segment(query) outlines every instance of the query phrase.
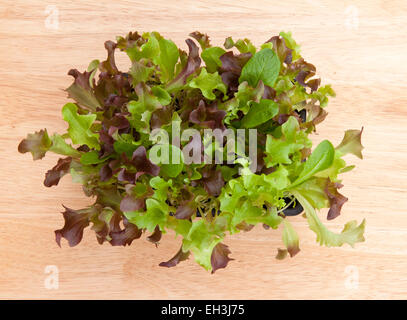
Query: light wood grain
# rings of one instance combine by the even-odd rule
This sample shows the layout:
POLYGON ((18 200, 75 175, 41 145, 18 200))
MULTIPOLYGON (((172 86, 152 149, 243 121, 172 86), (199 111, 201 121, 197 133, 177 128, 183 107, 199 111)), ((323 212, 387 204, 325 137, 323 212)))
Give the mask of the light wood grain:
POLYGON ((0 7, 0 298, 108 298, 161 299, 200 298, 205 299, 356 298, 407 298, 407 84, 407 46, 406 37, 407 5, 406 1, 328 1, 324 0, 288 1, 106 1, 64 1, 2 0, 0 7), (79 246, 70 249, 64 241, 62 250, 55 244, 53 231, 62 226, 61 203, 77 209, 91 201, 82 195, 81 186, 72 184, 69 178, 63 179, 58 187, 49 189, 42 186, 43 174, 57 161, 54 155, 33 163, 30 156, 16 153, 18 142, 29 132, 46 127, 51 132, 65 130, 59 109, 67 100, 63 91, 72 81, 65 73, 73 67, 83 70, 92 59, 105 57, 104 41, 126 33, 131 30, 147 31, 156 30, 171 38, 179 45, 186 47, 184 40, 191 31, 200 30, 209 34, 214 44, 220 45, 227 36, 251 38, 257 46, 281 30, 291 30, 302 46, 303 57, 316 65, 324 83, 331 83, 338 94, 328 108, 329 116, 313 138, 316 143, 326 137, 338 144, 345 129, 364 127, 363 139, 365 160, 346 158, 358 168, 344 176, 344 192, 349 198, 340 217, 326 225, 338 231, 347 220, 367 218, 366 242, 354 247, 324 248, 315 243, 315 236, 300 216, 292 220, 300 235, 302 251, 294 259, 274 260, 277 247, 282 245, 280 230, 268 232, 259 227, 248 233, 226 238, 234 259, 227 268, 211 275, 190 260, 172 269, 158 267, 159 262, 173 255, 180 243, 172 234, 166 234, 157 250, 143 238, 127 248, 97 245, 93 231, 88 230, 79 246), (59 290, 49 290, 44 287, 46 265, 56 265, 59 269, 59 290), (59 10, 59 30, 50 30, 44 26, 47 5, 56 5, 59 10), (348 272, 357 268, 359 275, 359 286, 353 289, 347 286, 348 272), (358 25, 352 24, 351 13, 358 11, 358 25))

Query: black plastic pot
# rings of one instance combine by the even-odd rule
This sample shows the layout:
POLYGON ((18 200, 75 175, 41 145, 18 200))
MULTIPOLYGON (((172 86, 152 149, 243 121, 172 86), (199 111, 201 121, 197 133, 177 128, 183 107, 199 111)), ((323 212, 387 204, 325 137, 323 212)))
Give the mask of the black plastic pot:
MULTIPOLYGON (((283 211, 284 215, 287 216, 295 216, 301 214, 303 211, 304 210, 302 206, 298 201, 294 201, 289 207, 284 210, 283 211)), ((284 198, 287 204, 287 202, 291 201, 291 199, 289 198, 284 198)))
POLYGON ((302 110, 298 112, 299 111, 296 111, 299 115, 302 121, 305 122, 306 122, 306 109, 302 109, 302 110))

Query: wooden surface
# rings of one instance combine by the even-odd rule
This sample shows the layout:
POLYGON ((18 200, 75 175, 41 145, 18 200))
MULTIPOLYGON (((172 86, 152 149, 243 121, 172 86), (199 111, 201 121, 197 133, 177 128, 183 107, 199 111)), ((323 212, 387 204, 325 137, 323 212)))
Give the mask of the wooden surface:
MULTIPOLYGON (((277 299, 284 298, 307 299, 340 299, 355 298, 380 299, 407 298, 407 62, 407 3, 403 0, 328 1, 323 0, 287 1, 178 1, 58 1, 1 0, 0 8, 0 298, 81 298, 178 299, 182 298, 223 299, 277 299), (301 251, 295 258, 277 262, 274 258, 278 246, 282 247, 281 230, 267 231, 259 227, 248 233, 226 238, 234 259, 227 268, 211 275, 190 260, 170 269, 158 267, 158 263, 171 256, 178 248, 180 240, 167 233, 157 249, 144 238, 125 248, 97 244, 93 231, 87 230, 81 244, 70 249, 65 241, 60 249, 54 241, 54 230, 62 227, 61 203, 77 209, 91 202, 82 195, 81 187, 65 177, 58 187, 49 189, 42 185, 44 173, 56 163, 57 156, 49 156, 34 163, 29 154, 22 155, 17 152, 18 142, 28 133, 47 126, 49 132, 62 132, 66 126, 59 111, 67 99, 63 91, 72 81, 65 73, 73 67, 84 70, 92 59, 105 57, 104 41, 126 33, 131 30, 146 31, 156 30, 186 48, 184 41, 189 32, 197 30, 208 33, 214 44, 221 45, 226 36, 251 38, 257 46, 281 30, 291 30, 296 40, 301 43, 303 56, 315 64, 324 84, 331 83, 338 94, 328 107, 329 116, 313 138, 315 142, 327 137, 335 144, 339 143, 345 129, 364 126, 363 141, 365 148, 363 162, 349 155, 348 162, 358 165, 355 170, 344 175, 344 193, 349 199, 340 218, 326 224, 333 230, 339 230, 347 220, 367 218, 366 242, 351 247, 331 248, 320 247, 302 217, 291 219, 300 236, 301 251), (44 282, 48 275, 44 271, 48 265, 56 265, 59 271, 59 289, 47 289, 44 282), (49 18, 54 4, 59 12, 58 30, 49 18)), ((325 221, 326 210, 321 215, 325 221)))

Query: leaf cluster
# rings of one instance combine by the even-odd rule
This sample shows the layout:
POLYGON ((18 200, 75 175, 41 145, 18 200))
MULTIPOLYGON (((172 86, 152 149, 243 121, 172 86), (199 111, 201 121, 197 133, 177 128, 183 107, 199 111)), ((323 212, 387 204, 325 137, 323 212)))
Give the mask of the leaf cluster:
POLYGON ((361 130, 347 130, 342 142, 336 148, 326 139, 313 149, 309 136, 326 116, 325 106, 335 94, 330 85, 320 86, 320 79, 316 77, 316 68, 301 57, 298 45, 289 33, 281 32, 257 48, 250 40, 227 38, 223 46, 213 46, 206 34, 194 31, 186 41, 188 52, 181 49, 172 41, 155 32, 140 34, 131 32, 125 36, 105 43, 107 57, 105 61, 93 60, 84 73, 72 68, 68 73, 75 79, 66 94, 73 100, 62 107, 62 116, 68 125, 67 133, 49 135, 46 129, 28 135, 17 148, 21 153, 31 152, 34 160, 43 158, 48 151, 64 156, 46 174, 44 184, 48 187, 57 185, 63 176, 70 174, 74 182, 81 183, 86 196, 95 198, 94 204, 86 208, 74 210, 65 206, 63 227, 55 232, 58 245, 64 237, 72 247, 80 243, 85 228, 89 226, 95 231, 98 242, 126 246, 148 232, 147 239, 157 245, 163 234, 172 229, 183 240, 175 256, 159 265, 171 267, 188 258, 191 252, 197 263, 213 272, 228 265, 230 250, 223 242, 226 235, 249 231, 258 224, 275 229, 282 225, 284 249, 279 249, 278 259, 288 254, 293 257, 299 250, 299 237, 283 210, 297 201, 303 206, 310 229, 315 232, 319 243, 328 246, 352 245, 363 240, 364 221, 358 225, 355 220, 347 223, 341 233, 333 233, 324 226, 315 210, 329 207, 328 220, 337 217, 347 198, 337 191, 342 185, 338 175, 354 168, 346 165, 343 156, 350 153, 362 158, 361 130), (154 142, 149 138, 155 128, 165 129, 172 138, 172 122, 178 122, 181 130, 194 129, 203 134, 205 129, 257 130, 257 167, 255 172, 249 170, 250 160, 240 152, 235 163, 200 163, 184 164, 181 153, 199 143, 193 139, 170 145, 171 154, 181 157, 181 163, 166 164, 152 161, 150 155, 154 142), (123 72, 116 66, 115 55, 119 50, 129 57, 129 69, 123 72))

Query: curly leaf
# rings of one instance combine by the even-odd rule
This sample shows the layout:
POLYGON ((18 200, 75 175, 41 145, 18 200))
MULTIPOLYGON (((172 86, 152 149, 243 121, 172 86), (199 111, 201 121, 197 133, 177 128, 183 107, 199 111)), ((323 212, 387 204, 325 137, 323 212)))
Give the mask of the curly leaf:
POLYGON ((196 88, 200 89, 204 97, 210 100, 216 99, 216 95, 212 92, 217 89, 217 90, 221 91, 225 96, 226 92, 226 87, 221 78, 217 72, 213 73, 208 73, 206 69, 202 68, 201 72, 198 77, 192 79, 189 83, 189 87, 196 88))
POLYGON ((91 127, 93 123, 96 119, 96 114, 81 115, 77 113, 78 109, 76 105, 72 103, 66 103, 62 109, 63 119, 69 123, 68 133, 73 143, 81 145, 86 145, 90 148, 100 149, 100 147, 98 139, 99 135, 91 131, 91 127))
POLYGON ((356 220, 348 222, 344 227, 341 233, 335 233, 328 230, 322 223, 316 213, 313 207, 300 192, 292 189, 292 193, 301 204, 305 210, 308 222, 310 229, 316 233, 317 237, 317 242, 328 247, 337 246, 341 246, 346 243, 353 247, 355 243, 362 242, 365 240, 363 235, 365 227, 365 220, 362 221, 358 227, 356 220))

